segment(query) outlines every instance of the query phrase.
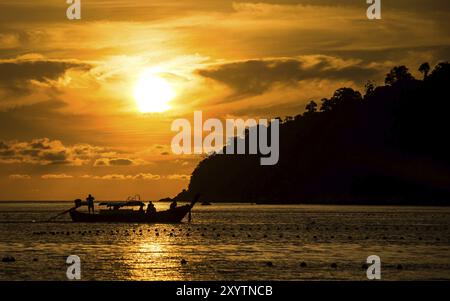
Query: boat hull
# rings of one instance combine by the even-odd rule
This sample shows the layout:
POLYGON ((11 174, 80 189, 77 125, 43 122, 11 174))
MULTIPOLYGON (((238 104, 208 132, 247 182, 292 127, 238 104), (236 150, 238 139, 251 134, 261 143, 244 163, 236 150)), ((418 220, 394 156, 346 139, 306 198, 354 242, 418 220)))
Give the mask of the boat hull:
POLYGON ((146 214, 145 212, 121 213, 119 209, 117 212, 112 212, 109 214, 92 214, 76 211, 78 210, 71 210, 69 213, 73 222, 86 223, 180 223, 187 214, 191 210, 192 206, 190 205, 187 205, 168 210, 154 213, 150 214, 146 214))

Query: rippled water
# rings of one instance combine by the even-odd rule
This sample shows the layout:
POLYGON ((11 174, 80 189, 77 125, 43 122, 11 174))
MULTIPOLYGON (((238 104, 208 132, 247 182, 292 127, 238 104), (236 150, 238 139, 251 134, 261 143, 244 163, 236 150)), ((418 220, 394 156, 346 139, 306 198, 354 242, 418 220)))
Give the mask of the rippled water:
MULTIPOLYGON (((380 256, 382 261, 382 280, 417 280, 450 279, 450 208, 412 207, 326 206, 287 206, 224 204, 208 206, 196 206, 193 211, 193 223, 148 225, 136 224, 75 224, 69 221, 67 216, 50 223, 44 221, 73 204, 64 202, 42 203, 0 203, 0 257, 15 256, 16 262, 0 262, 0 280, 65 280, 67 265, 65 261, 68 255, 77 255, 81 258, 82 280, 366 280, 366 272, 362 266, 368 256, 374 254, 380 256), (332 268, 331 263, 336 263, 338 268, 332 268), (188 264, 180 264, 183 258, 188 264)), ((169 204, 157 204, 159 210, 169 204)))

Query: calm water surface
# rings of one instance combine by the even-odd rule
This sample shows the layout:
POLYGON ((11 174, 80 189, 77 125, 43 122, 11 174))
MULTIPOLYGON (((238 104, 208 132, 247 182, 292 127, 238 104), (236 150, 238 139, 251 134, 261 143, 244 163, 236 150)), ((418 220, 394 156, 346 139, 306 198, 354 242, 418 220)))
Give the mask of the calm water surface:
MULTIPOLYGON (((65 216, 54 222, 44 222, 50 217, 71 207, 73 203, 61 202, 0 202, 0 258, 11 254, 17 262, 9 263, 0 262, 0 280, 65 280, 67 265, 65 261, 68 255, 77 255, 82 259, 82 280, 366 280, 366 273, 362 266, 368 256, 374 254, 380 256, 382 261, 382 278, 386 280, 419 280, 450 279, 450 208, 422 207, 319 206, 294 205, 290 206, 226 204, 207 206, 196 206, 193 211, 193 223, 148 225, 136 224, 74 224, 65 216), (331 263, 336 263, 338 268, 332 268, 331 263), (180 264, 183 258, 188 264, 180 264), (266 265, 270 261, 274 266, 266 265)), ((168 204, 157 204, 157 209, 167 208, 168 204)))

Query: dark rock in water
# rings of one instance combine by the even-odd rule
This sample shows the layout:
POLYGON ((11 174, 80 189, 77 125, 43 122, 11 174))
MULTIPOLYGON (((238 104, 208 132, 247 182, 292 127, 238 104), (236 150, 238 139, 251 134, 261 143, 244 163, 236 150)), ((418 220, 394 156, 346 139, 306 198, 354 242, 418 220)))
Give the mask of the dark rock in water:
POLYGON ((369 266, 367 265, 369 264, 366 263, 362 264, 361 268, 364 270, 367 270, 369 266))
POLYGON ((300 265, 300 267, 306 267, 307 266, 306 262, 301 262, 300 265))
POLYGON ((273 267, 273 263, 271 261, 267 261, 269 262, 266 262, 266 265, 269 267, 273 267))
POLYGON ((331 266, 331 268, 337 269, 337 264, 335 263, 333 263, 329 266, 331 266))
POLYGON ((400 264, 398 264, 396 268, 398 269, 396 270, 402 270, 403 268, 404 267, 400 264))
POLYGON ((184 259, 182 259, 180 263, 183 265, 186 265, 187 263, 188 262, 184 259))
POLYGON ((35 258, 34 257, 33 262, 37 262, 38 260, 39 259, 35 258))
POLYGON ((2 258, 2 262, 6 262, 4 263, 10 262, 14 262, 17 260, 12 256, 5 256, 2 258))

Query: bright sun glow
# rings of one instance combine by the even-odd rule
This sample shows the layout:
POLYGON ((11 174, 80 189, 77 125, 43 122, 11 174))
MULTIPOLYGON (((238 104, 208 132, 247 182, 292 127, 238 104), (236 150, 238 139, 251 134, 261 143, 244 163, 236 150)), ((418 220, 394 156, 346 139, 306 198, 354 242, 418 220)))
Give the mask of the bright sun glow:
POLYGON ((176 96, 176 94, 172 86, 164 79, 155 74, 147 73, 143 73, 140 77, 134 89, 134 95, 139 111, 143 113, 158 112, 163 112, 169 110, 170 108, 169 102, 176 96))

